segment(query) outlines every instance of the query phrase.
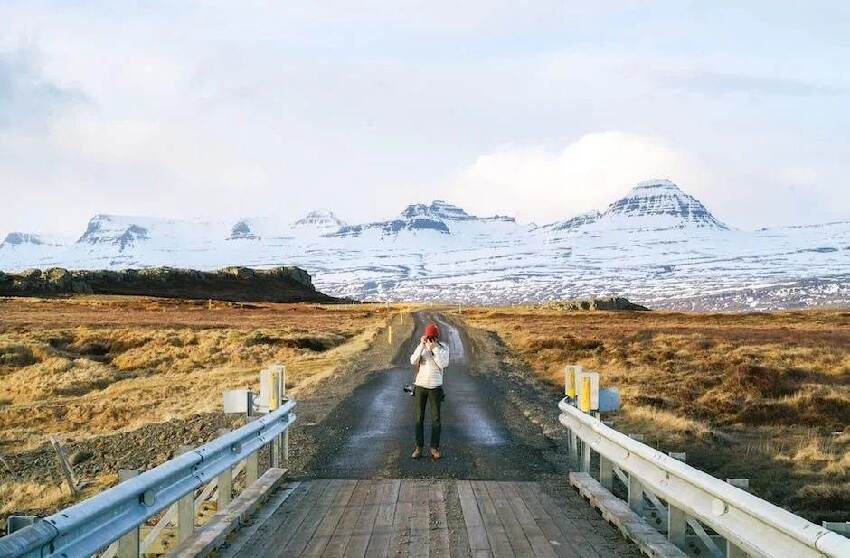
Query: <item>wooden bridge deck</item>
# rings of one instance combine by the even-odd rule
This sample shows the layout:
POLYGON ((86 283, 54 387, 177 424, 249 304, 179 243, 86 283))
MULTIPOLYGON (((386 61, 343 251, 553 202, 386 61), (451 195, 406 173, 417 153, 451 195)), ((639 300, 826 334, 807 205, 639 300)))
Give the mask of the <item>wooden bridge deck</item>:
POLYGON ((640 556, 640 552, 571 491, 565 492, 567 500, 552 496, 537 482, 426 480, 320 480, 288 483, 216 554, 221 557, 278 556, 353 557, 422 556, 527 557, 531 558, 640 556))

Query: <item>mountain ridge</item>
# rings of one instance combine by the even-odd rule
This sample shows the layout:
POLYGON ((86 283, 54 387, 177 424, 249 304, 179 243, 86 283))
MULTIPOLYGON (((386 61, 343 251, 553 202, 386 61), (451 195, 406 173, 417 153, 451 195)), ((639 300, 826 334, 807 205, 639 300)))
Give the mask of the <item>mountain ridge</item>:
POLYGON ((0 246, 0 270, 35 268, 113 269, 164 266, 209 270, 232 265, 271 267, 284 264, 307 268, 323 293, 362 300, 424 300, 494 304, 533 303, 564 299, 622 296, 659 308, 720 310, 790 308, 847 303, 850 298, 850 221, 749 231, 729 228, 698 200, 667 180, 643 181, 605 208, 541 226, 520 223, 508 216, 479 217, 443 200, 409 205, 389 220, 347 225, 329 210, 317 210, 292 223, 270 218, 229 221, 201 221, 96 215, 76 242, 59 245, 25 242, 39 237, 19 232, 0 246))

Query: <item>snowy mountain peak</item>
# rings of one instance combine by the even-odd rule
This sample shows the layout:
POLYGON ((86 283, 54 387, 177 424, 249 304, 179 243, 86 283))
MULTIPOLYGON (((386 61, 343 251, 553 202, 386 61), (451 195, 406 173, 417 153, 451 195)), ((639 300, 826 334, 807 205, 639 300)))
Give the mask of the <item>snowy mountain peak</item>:
POLYGON ((133 218, 120 216, 97 214, 89 221, 86 231, 78 240, 78 244, 111 244, 119 246, 120 250, 133 246, 137 241, 149 239, 149 228, 133 222, 133 218))
POLYGON ((592 224, 599 220, 602 215, 599 211, 594 210, 589 212, 583 213, 563 221, 560 221, 540 227, 545 230, 556 231, 567 231, 574 230, 586 225, 592 224))
POLYGON ((343 220, 339 219, 332 211, 326 210, 315 210, 310 212, 303 218, 296 221, 293 225, 297 227, 311 227, 319 229, 324 229, 329 231, 338 229, 346 224, 343 220))
POLYGON ((251 224, 248 220, 240 220, 231 227, 230 235, 227 240, 247 239, 254 240, 259 238, 255 233, 251 224))
POLYGON ((403 219, 414 219, 418 218, 442 220, 451 220, 455 221, 476 219, 476 217, 469 215, 463 209, 442 200, 434 200, 430 205, 422 204, 413 204, 406 207, 399 216, 403 219))
POLYGON ((714 217, 700 201, 684 192, 670 180, 661 179, 641 182, 631 189, 627 195, 611 204, 598 220, 599 223, 611 225, 621 228, 669 229, 698 228, 706 228, 727 229, 728 227, 714 217))
POLYGON ((12 232, 7 234, 0 247, 9 246, 20 246, 29 245, 33 246, 50 245, 59 245, 51 239, 50 239, 38 234, 18 232, 12 232))
POLYGON ((673 182, 668 179, 651 179, 649 180, 642 181, 632 188, 627 196, 656 195, 660 192, 667 191, 671 193, 676 193, 684 195, 681 189, 673 182))

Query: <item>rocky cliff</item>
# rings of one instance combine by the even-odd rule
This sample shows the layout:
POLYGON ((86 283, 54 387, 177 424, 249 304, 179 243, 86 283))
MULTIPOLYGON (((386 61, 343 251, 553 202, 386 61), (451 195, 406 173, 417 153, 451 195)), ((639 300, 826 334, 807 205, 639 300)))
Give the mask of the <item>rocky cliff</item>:
POLYGON ((649 308, 629 301, 628 299, 620 297, 610 297, 612 298, 557 301, 548 303, 543 307, 569 311, 649 311, 649 308))
POLYGON ((34 269, 15 274, 0 272, 0 296, 37 296, 71 294, 103 294, 142 295, 175 298, 210 299, 233 301, 297 302, 340 302, 341 300, 324 294, 316 290, 308 273, 299 267, 277 267, 269 269, 253 269, 244 267, 233 266, 210 272, 164 267, 118 270, 72 271, 57 267, 44 270, 34 269))

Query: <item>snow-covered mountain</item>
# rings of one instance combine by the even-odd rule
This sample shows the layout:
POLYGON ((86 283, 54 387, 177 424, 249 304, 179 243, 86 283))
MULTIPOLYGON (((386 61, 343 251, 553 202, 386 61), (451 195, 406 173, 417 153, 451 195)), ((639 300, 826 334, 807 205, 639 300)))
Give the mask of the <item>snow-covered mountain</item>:
POLYGON ((700 201, 685 193, 670 180, 650 180, 639 183, 627 195, 611 204, 604 212, 590 212, 548 226, 557 230, 568 230, 580 228, 587 230, 628 230, 659 231, 673 229, 697 229, 701 228, 720 229, 729 229, 726 225, 716 219, 700 201))
POLYGON ((59 266, 80 269, 162 266, 214 269, 228 265, 263 267, 289 264, 307 268, 319 289, 329 294, 369 300, 427 300, 491 303, 518 303, 593 296, 621 295, 653 307, 688 309, 767 309, 850 303, 850 221, 747 231, 729 229, 699 201, 665 179, 642 182, 606 208, 542 226, 521 224, 509 217, 478 217, 444 201, 407 206, 398 216, 385 221, 348 225, 329 211, 315 211, 291 224, 273 219, 242 219, 235 222, 207 222, 96 215, 77 241, 45 241, 39 234, 11 233, 0 247, 0 269, 59 266))

